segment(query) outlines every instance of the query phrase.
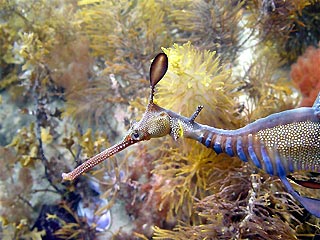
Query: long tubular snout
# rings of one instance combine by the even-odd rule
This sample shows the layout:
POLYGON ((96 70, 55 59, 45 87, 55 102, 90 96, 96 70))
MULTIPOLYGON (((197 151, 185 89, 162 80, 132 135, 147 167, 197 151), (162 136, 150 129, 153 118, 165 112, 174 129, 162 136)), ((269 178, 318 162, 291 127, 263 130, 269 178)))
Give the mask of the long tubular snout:
POLYGON ((121 151, 131 145, 138 142, 134 140, 130 138, 131 139, 126 139, 119 143, 114 145, 111 147, 94 156, 83 163, 72 171, 68 173, 62 173, 62 176, 63 180, 67 180, 71 181, 73 180, 82 174, 86 172, 103 161, 115 154, 121 151))

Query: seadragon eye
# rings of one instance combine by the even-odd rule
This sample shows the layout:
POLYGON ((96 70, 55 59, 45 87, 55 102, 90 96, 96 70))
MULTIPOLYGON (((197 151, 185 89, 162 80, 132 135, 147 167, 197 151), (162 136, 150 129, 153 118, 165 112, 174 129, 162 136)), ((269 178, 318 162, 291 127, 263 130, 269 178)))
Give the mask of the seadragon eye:
POLYGON ((131 138, 134 140, 141 140, 142 136, 141 132, 137 131, 135 131, 131 134, 131 138))

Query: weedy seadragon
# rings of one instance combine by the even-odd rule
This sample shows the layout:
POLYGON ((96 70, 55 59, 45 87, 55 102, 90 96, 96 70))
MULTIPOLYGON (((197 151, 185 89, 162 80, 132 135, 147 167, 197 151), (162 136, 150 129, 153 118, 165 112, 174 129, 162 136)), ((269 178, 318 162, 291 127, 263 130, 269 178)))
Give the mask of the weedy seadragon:
MULTIPOLYGON (((153 99, 156 85, 162 79, 166 72, 168 67, 168 59, 165 53, 159 53, 155 58, 151 65, 150 72, 150 83, 151 91, 148 105, 144 114, 141 120, 133 124, 127 134, 121 142, 105 150, 89 159, 69 173, 62 173, 63 180, 73 180, 83 173, 86 172, 109 157, 138 142, 170 135, 176 140, 181 137, 193 139, 212 149, 218 154, 223 152, 231 156, 235 156, 245 162, 250 162, 270 175, 279 177, 288 192, 312 214, 320 219, 320 200, 301 196, 294 189, 286 177, 292 173, 301 171, 320 172, 320 93, 312 107, 303 107, 273 114, 249 124, 239 129, 233 130, 218 129, 210 126, 200 124, 194 121, 203 107, 199 105, 191 117, 184 117, 172 111, 163 108, 154 103, 153 99)), ((306 184, 304 186, 315 188, 319 188, 320 183, 311 186, 306 184)))

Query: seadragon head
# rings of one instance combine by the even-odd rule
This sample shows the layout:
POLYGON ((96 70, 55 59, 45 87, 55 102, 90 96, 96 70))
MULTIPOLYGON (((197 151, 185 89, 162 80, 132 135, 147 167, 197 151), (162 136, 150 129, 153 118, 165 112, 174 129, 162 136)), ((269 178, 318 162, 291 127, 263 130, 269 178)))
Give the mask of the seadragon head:
POLYGON ((63 173, 62 176, 63 180, 73 180, 82 174, 93 168, 95 166, 105 160, 111 156, 136 143, 142 141, 148 140, 152 138, 158 138, 170 134, 172 135, 172 120, 167 110, 160 107, 153 102, 153 98, 156 84, 162 79, 166 72, 168 67, 168 59, 165 53, 159 53, 155 58, 151 65, 150 72, 150 84, 151 90, 149 103, 145 112, 141 120, 133 124, 124 138, 120 143, 116 144, 100 153, 96 155, 89 159, 69 173, 63 173))

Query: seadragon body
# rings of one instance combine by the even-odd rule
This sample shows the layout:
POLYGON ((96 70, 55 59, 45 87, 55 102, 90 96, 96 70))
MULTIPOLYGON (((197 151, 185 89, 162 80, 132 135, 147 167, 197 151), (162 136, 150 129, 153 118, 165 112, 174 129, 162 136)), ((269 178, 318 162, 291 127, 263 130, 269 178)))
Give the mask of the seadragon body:
POLYGON ((162 108, 153 102, 154 90, 156 85, 166 73, 168 65, 168 61, 167 56, 163 53, 159 53, 151 65, 150 74, 150 83, 151 89, 150 100, 146 110, 141 120, 133 125, 124 139, 119 143, 109 148, 88 160, 69 173, 63 173, 63 180, 72 180, 118 152, 138 142, 170 135, 176 140, 182 137, 189 138, 197 141, 209 148, 212 148, 217 154, 225 153, 231 156, 236 156, 244 162, 250 162, 270 175, 279 177, 290 194, 295 198, 312 214, 320 218, 320 200, 300 196, 293 188, 287 179, 287 175, 294 172, 305 171, 320 172, 320 94, 312 107, 307 107, 289 110, 273 114, 249 124, 242 128, 234 130, 228 130, 220 129, 194 122, 196 118, 202 109, 200 105, 191 117, 184 117, 172 111, 162 108))

